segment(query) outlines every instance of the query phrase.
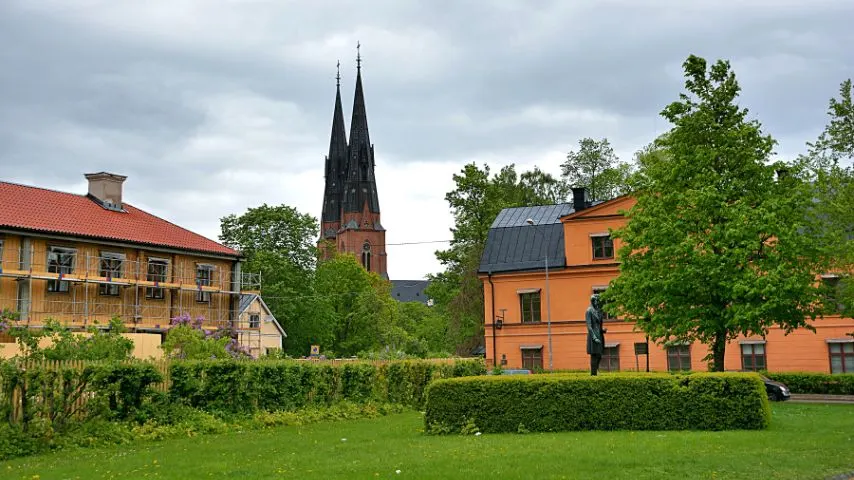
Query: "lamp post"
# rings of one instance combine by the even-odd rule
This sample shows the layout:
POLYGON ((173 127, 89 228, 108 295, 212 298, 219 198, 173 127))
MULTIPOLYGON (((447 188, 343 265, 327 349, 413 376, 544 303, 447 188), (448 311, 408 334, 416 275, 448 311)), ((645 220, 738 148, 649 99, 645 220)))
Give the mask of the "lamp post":
MULTIPOLYGON (((549 281, 548 254, 548 245, 546 245, 544 257, 545 273, 545 290, 547 309, 547 326, 548 348, 548 358, 549 372, 553 371, 553 352, 552 345, 551 322, 550 300, 549 281)), ((548 244, 548 239, 534 228, 534 232, 541 235, 545 243, 548 244)), ((525 220, 529 226, 534 226, 534 223, 533 219, 529 218, 525 220)))

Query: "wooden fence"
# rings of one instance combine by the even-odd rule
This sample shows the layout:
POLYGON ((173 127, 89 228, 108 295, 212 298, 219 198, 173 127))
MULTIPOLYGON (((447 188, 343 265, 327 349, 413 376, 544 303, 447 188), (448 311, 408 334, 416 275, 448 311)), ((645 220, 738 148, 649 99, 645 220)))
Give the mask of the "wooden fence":
MULTIPOLYGON (((115 361, 70 360, 55 361, 47 360, 10 360, 8 361, 26 369, 40 369, 45 371, 76 370, 82 370, 88 366, 94 366, 110 364, 115 364, 115 361)), ((142 362, 153 365, 163 377, 163 381, 153 385, 154 390, 166 392, 170 386, 169 365, 170 361, 165 359, 145 361, 137 360, 129 360, 121 363, 129 364, 142 362)))

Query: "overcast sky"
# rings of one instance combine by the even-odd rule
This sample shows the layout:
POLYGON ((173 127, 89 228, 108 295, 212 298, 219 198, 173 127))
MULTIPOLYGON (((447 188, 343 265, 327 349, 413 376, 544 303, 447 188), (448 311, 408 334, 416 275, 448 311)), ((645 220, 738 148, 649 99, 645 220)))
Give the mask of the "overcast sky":
MULTIPOLYGON (((342 93, 348 129, 355 78, 355 42, 362 43, 364 88, 383 220, 389 244, 449 239, 452 219, 443 195, 452 188, 451 176, 469 162, 488 163, 494 170, 514 162, 520 171, 536 165, 557 175, 560 163, 581 137, 607 137, 623 160, 669 127, 658 113, 682 91, 681 64, 688 55, 730 59, 743 89, 741 101, 778 141, 777 155, 791 159, 824 128, 827 103, 843 79, 854 76, 854 1, 770 1, 422 1, 148 0, 0 0, 0 179, 85 194, 83 173, 103 170, 126 175, 125 201, 216 240, 220 217, 262 204, 288 204, 318 218, 323 194, 323 163, 328 147, 334 101, 336 60, 341 60, 342 93)), ((388 246, 388 268, 391 279, 416 279, 441 269, 432 252, 442 244, 388 246)))

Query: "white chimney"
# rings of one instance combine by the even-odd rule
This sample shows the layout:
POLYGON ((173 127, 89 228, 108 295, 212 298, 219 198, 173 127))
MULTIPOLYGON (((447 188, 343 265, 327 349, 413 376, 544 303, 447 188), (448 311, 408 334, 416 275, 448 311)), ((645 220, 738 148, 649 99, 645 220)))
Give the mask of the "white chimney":
POLYGON ((92 173, 84 175, 88 182, 88 194, 101 202, 104 207, 114 210, 122 210, 123 206, 122 201, 122 184, 128 177, 106 172, 101 172, 97 173, 92 173))

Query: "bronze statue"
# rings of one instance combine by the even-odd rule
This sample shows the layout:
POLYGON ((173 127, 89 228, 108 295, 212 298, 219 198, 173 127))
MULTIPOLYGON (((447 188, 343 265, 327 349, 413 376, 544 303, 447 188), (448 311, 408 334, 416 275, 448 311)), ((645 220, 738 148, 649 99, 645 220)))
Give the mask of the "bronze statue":
POLYGON ((591 375, 596 377, 605 346, 605 340, 604 335, 606 331, 603 327, 604 312, 601 307, 599 296, 595 294, 591 296, 590 305, 586 311, 585 317, 587 328, 587 352, 590 356, 591 364, 591 375))

